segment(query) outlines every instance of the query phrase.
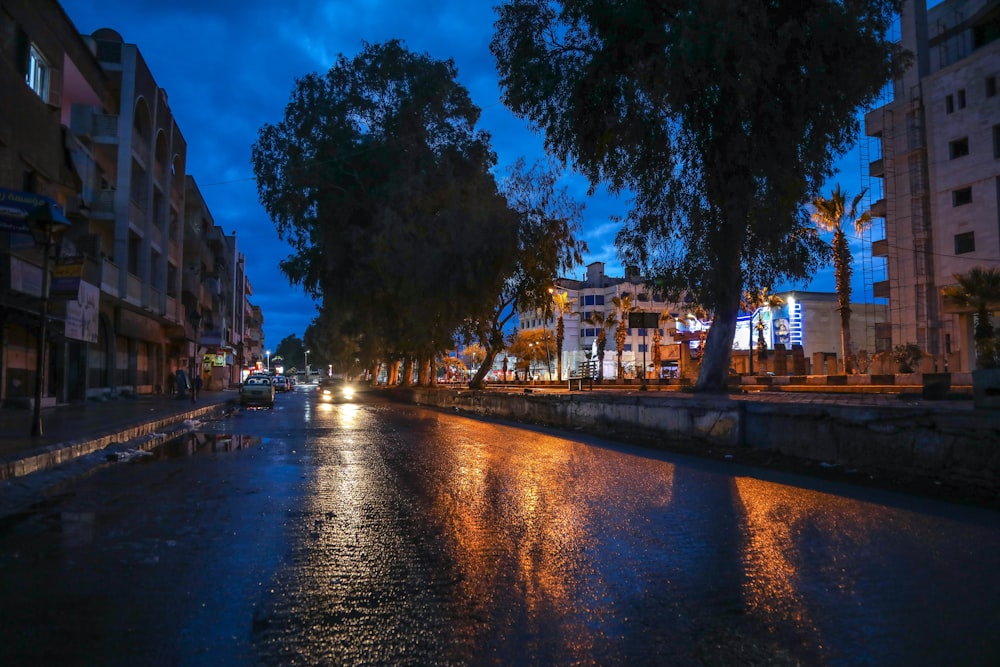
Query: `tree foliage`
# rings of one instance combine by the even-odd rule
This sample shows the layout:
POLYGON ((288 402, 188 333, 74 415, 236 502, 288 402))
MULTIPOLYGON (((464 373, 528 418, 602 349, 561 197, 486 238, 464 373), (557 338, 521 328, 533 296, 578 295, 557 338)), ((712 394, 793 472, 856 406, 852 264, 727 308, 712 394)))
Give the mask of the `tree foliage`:
POLYGON ((832 157, 846 150, 857 133, 856 109, 872 101, 901 63, 885 33, 900 0, 662 0, 584 1, 510 0, 501 5, 491 49, 497 59, 505 104, 544 133, 547 150, 583 172, 594 186, 604 181, 613 192, 630 191, 635 196, 616 241, 627 263, 641 266, 673 295, 685 291, 715 312, 696 388, 720 392, 725 387, 742 288, 811 276, 822 256, 822 246, 802 207, 831 173, 832 157))
POLYGON ((326 75, 310 74, 298 79, 281 123, 263 125, 251 152, 260 200, 294 253, 279 264, 288 279, 322 301, 319 317, 324 334, 338 347, 326 351, 330 359, 363 357, 365 361, 407 355, 428 359, 449 345, 453 331, 471 313, 478 313, 491 304, 513 255, 516 223, 490 172, 496 162, 487 134, 475 128, 480 113, 456 78, 454 63, 410 52, 398 40, 381 44, 368 44, 352 59, 341 55, 326 75))
POLYGON ((946 287, 941 292, 957 305, 974 309, 974 339, 976 347, 976 367, 981 369, 997 367, 1000 363, 995 327, 992 322, 990 309, 1000 302, 1000 269, 994 267, 986 268, 978 266, 963 274, 955 274, 954 277, 958 284, 946 287))
POLYGON ((813 198, 813 212, 811 217, 817 228, 822 232, 833 233, 831 247, 835 279, 835 289, 838 296, 838 308, 841 319, 842 355, 845 374, 852 373, 853 355, 850 330, 851 308, 851 278, 853 271, 853 258, 844 226, 852 228, 858 236, 872 225, 871 211, 857 212, 865 193, 864 189, 847 205, 848 196, 838 184, 831 193, 829 198, 819 197, 813 198))
POLYGON ((558 173, 537 162, 529 168, 525 160, 520 159, 508 169, 501 187, 510 208, 516 215, 517 223, 515 260, 503 275, 503 283, 488 313, 481 316, 467 318, 464 331, 468 338, 479 342, 486 351, 487 356, 472 382, 472 386, 480 386, 498 353, 504 349, 504 332, 517 313, 539 309, 551 310, 549 290, 558 275, 580 264, 587 245, 575 237, 581 226, 583 206, 571 198, 565 188, 558 186, 558 173))

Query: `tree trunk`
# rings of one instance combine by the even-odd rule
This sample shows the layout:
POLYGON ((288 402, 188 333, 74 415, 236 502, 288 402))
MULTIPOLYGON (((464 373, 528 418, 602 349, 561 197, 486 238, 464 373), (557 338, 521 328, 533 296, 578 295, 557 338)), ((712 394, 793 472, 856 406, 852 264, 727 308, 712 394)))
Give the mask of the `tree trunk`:
POLYGON ((842 347, 844 374, 851 374, 853 365, 851 362, 850 352, 852 347, 850 329, 851 312, 849 307, 841 309, 842 347))

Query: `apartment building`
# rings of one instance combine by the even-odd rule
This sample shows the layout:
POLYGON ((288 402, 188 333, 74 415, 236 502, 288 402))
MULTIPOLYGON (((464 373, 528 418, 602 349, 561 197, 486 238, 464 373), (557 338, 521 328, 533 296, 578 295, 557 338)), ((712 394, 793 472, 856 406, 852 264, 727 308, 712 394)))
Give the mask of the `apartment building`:
POLYGON ((1000 20, 1000 4, 995 0, 947 0, 928 10, 924 0, 908 0, 900 18, 901 45, 914 54, 914 65, 891 86, 891 100, 866 114, 864 122, 866 134, 878 143, 869 170, 874 191, 880 191, 871 213, 884 220, 884 238, 873 241, 871 254, 884 265, 873 287, 874 297, 888 301, 888 317, 875 336, 883 341, 882 349, 912 342, 952 371, 972 370, 975 363, 972 314, 944 301, 940 290, 956 283, 954 276, 975 267, 1000 268, 1000 20))
POLYGON ((0 319, 4 350, 0 367, 3 404, 16 404, 33 395, 42 291, 42 254, 28 230, 26 215, 39 203, 52 202, 70 222, 51 260, 50 322, 45 338, 49 362, 44 374, 43 404, 78 400, 116 393, 165 391, 168 376, 179 368, 201 373, 210 388, 239 380, 249 284, 234 233, 227 236, 216 226, 193 178, 186 173, 186 143, 169 107, 167 92, 157 85, 138 48, 108 28, 83 37, 54 0, 0 0, 0 79, 5 103, 0 106, 0 265, 5 297, 0 319))

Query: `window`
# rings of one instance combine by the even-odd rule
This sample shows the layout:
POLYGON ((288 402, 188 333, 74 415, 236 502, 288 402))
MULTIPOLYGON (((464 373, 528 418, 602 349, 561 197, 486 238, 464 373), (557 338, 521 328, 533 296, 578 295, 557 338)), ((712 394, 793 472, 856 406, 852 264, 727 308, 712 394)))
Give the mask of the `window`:
POLYGON ((962 109, 966 107, 966 97, 964 89, 960 89, 957 94, 958 105, 957 103, 958 109, 962 109))
POLYGON ((967 136, 962 138, 949 142, 949 154, 950 160, 969 155, 969 144, 967 136))
POLYGON ((638 347, 638 352, 643 353, 647 352, 648 350, 648 345, 646 344, 639 344, 638 347))
POLYGON ((584 298, 584 304, 585 306, 594 305, 594 301, 595 297, 594 295, 585 295, 584 298))
POLYGON ((993 97, 997 95, 997 80, 996 76, 988 76, 985 80, 985 96, 988 98, 993 97))
POLYGON ((583 319, 585 320, 589 320, 592 318, 593 312, 591 311, 584 311, 583 315, 583 319))
POLYGON ((632 344, 630 343, 626 343, 623 347, 623 352, 631 352, 632 350, 632 344))
POLYGON ((968 187, 952 191, 953 207, 956 207, 964 205, 971 204, 973 200, 971 187, 968 187))
POLYGON ((965 232, 967 233, 956 234, 954 237, 954 246, 956 255, 974 252, 975 250, 975 245, 974 232, 965 232))
POLYGON ((647 336, 648 334, 647 329, 645 328, 639 328, 638 331, 638 335, 641 336, 647 336))
POLYGON ((33 43, 29 49, 28 67, 26 78, 26 84, 44 101, 48 102, 48 95, 50 71, 47 63, 38 48, 33 43))
POLYGON ((946 95, 945 101, 946 113, 953 113, 954 109, 954 99, 953 95, 946 95))
POLYGON ((595 305, 604 305, 605 303, 605 299, 604 295, 596 295, 595 298, 595 305))

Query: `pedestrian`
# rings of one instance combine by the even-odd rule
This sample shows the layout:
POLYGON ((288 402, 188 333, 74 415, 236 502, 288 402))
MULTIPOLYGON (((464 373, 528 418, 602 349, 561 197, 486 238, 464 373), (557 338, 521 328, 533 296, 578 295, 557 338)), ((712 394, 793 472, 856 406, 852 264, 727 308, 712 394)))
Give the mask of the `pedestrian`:
POLYGON ((172 373, 168 373, 166 380, 167 387, 167 391, 169 395, 173 395, 176 390, 176 376, 172 373))
POLYGON ((177 398, 182 399, 186 397, 186 390, 188 386, 187 377, 184 370, 179 367, 176 371, 176 376, 177 398))
POLYGON ((196 401, 199 393, 202 386, 202 379, 200 374, 196 373, 193 381, 191 389, 192 397, 192 402, 196 401))

